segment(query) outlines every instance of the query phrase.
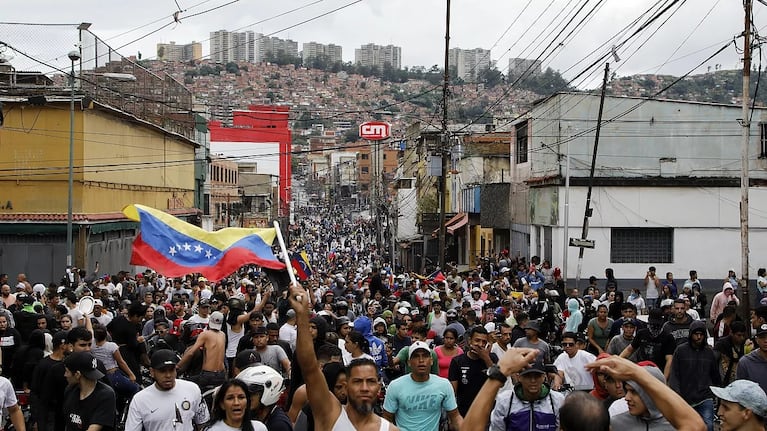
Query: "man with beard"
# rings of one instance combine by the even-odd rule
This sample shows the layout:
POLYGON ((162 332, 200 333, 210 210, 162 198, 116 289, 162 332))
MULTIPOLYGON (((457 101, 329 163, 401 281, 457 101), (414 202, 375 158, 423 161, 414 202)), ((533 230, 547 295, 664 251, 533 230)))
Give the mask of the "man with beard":
POLYGON ((315 355, 309 319, 309 293, 299 285, 295 284, 290 287, 289 302, 296 312, 297 324, 296 355, 298 364, 302 372, 309 403, 313 411, 316 429, 354 429, 364 431, 388 430, 395 431, 399 428, 372 412, 380 387, 377 368, 374 362, 369 360, 352 361, 347 370, 347 406, 342 405, 331 392, 320 369, 315 355))
POLYGON ((462 420, 451 384, 448 380, 430 372, 434 361, 431 351, 426 343, 422 341, 416 341, 409 347, 408 360, 411 372, 392 381, 388 388, 384 404, 384 417, 393 423, 395 419, 400 429, 407 431, 426 430, 438 430, 441 415, 443 410, 447 412, 452 429, 457 429, 461 426, 462 420))
POLYGON ((638 331, 631 344, 624 349, 620 356, 624 358, 630 358, 635 351, 638 351, 637 358, 638 361, 651 361, 658 366, 659 369, 663 371, 664 378, 668 379, 671 367, 672 357, 676 348, 676 343, 672 335, 663 331, 663 324, 665 323, 662 309, 655 308, 650 311, 648 318, 648 327, 638 331))
POLYGON ((177 380, 176 366, 180 360, 174 351, 167 349, 162 349, 155 352, 151 358, 150 372, 155 383, 136 394, 131 401, 125 426, 125 431, 163 431, 167 430, 184 431, 192 431, 209 420, 209 413, 198 386, 194 383, 183 380, 177 380))
POLYGON ((685 303, 684 299, 675 299, 673 306, 673 318, 664 324, 663 330, 673 336, 677 346, 681 345, 688 342, 690 329, 694 319, 687 313, 687 306, 685 303))

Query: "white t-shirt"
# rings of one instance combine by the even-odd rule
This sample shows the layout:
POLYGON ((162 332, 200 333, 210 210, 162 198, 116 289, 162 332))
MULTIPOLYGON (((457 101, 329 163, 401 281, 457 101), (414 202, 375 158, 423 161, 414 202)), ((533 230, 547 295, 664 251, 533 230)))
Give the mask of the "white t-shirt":
POLYGON ((278 339, 288 342, 293 352, 296 350, 297 327, 288 323, 286 323, 281 326, 279 330, 279 334, 278 339))
POLYGON ((583 350, 579 350, 574 357, 570 358, 566 352, 559 355, 554 362, 558 370, 564 372, 567 382, 576 390, 593 390, 593 379, 591 373, 585 369, 585 365, 596 361, 596 357, 592 354, 583 350))
POLYGON ((209 419, 208 407, 202 399, 201 391, 195 383, 177 379, 174 388, 168 391, 161 391, 153 384, 137 393, 130 404, 128 415, 125 426, 125 431, 194 431, 194 424, 205 424, 209 419))
MULTIPOLYGON (((15 391, 10 381, 6 378, 0 376, 0 407, 4 410, 18 403, 16 396, 15 391)), ((6 415, 0 415, 0 426, 5 426, 6 424, 4 421, 6 415)))
MULTIPOLYGON (((206 431, 240 431, 242 428, 234 428, 229 426, 225 424, 223 420, 220 420, 209 427, 206 431)), ((267 431, 267 427, 262 423, 258 421, 255 420, 251 421, 254 431, 267 431)))

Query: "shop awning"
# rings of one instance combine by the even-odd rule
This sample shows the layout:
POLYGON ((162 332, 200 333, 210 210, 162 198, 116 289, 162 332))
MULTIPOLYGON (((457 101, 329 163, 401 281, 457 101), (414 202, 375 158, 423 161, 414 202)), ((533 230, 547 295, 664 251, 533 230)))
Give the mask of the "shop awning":
MULTIPOLYGON (((465 225, 468 221, 468 214, 463 212, 459 212, 445 223, 446 228, 448 233, 452 235, 455 230, 465 225), (459 227, 455 225, 460 224, 459 227)), ((432 237, 437 237, 439 234, 439 227, 432 232, 432 237)))
POLYGON ((447 233, 454 235, 455 231, 459 229, 467 224, 469 218, 467 213, 459 213, 463 215, 460 219, 451 225, 447 227, 447 233))

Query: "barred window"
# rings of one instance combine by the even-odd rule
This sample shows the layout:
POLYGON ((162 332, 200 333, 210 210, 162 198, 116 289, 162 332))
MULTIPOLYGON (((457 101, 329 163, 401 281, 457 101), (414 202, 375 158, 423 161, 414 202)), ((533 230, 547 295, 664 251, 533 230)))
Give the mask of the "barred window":
POLYGON ((760 153, 759 158, 767 158, 767 123, 763 122, 759 122, 760 138, 760 153))
POLYGON ((611 228, 611 248, 610 253, 611 263, 673 263, 674 228, 611 228))
POLYGON ((525 122, 521 123, 516 126, 516 134, 515 163, 517 164, 526 163, 528 160, 528 135, 527 130, 528 124, 526 120, 525 122))

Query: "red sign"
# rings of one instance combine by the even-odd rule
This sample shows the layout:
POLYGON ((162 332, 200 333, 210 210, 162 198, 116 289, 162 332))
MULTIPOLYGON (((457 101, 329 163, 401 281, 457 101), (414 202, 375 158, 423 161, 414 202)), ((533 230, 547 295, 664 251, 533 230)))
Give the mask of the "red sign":
POLYGON ((372 121, 363 123, 359 126, 359 135, 361 139, 372 140, 381 140, 389 138, 391 134, 390 132, 391 126, 390 124, 383 122, 372 121))

